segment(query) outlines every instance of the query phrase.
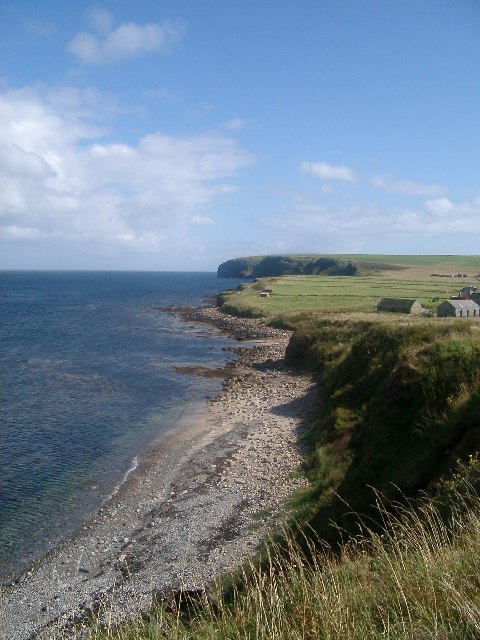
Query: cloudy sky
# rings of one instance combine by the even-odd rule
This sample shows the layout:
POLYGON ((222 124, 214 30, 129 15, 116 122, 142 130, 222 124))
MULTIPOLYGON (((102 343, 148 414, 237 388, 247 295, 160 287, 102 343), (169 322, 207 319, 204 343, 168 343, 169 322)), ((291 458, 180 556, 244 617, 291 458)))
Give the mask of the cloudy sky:
POLYGON ((244 255, 286 252, 350 253, 480 253, 480 2, 476 0, 142 0, 112 0, 97 4, 82 0, 0 0, 0 268, 213 270, 225 259, 244 255))

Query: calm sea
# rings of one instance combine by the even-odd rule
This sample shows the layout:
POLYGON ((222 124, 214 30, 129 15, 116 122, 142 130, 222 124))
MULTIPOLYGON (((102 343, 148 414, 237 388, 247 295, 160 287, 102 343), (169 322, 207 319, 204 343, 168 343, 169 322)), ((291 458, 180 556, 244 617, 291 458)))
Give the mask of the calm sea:
POLYGON ((0 272, 0 413, 0 576, 4 577, 23 568, 68 534, 111 494, 135 464, 135 460, 154 438, 176 424, 187 406, 196 404, 221 389, 221 381, 178 374, 172 368, 173 364, 200 364, 213 367, 222 366, 231 355, 223 349, 234 343, 213 328, 181 322, 175 315, 161 312, 155 307, 197 305, 223 288, 237 286, 235 281, 217 279, 214 273, 64 272, 0 272))

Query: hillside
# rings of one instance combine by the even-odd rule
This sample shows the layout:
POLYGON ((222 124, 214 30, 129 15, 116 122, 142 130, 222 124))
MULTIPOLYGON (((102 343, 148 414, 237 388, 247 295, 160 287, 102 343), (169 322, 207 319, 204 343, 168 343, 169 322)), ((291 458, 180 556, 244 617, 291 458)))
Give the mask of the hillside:
POLYGON ((320 537, 333 543, 338 540, 339 527, 344 537, 355 533, 358 525, 357 513, 367 518, 372 527, 376 517, 372 486, 382 494, 384 502, 418 496, 418 491, 430 491, 458 468, 459 461, 466 462, 480 450, 480 322, 441 324, 424 319, 417 322, 397 318, 396 323, 343 320, 303 321, 293 336, 287 350, 287 361, 304 365, 317 376, 322 408, 314 418, 309 437, 313 449, 308 473, 312 483, 302 499, 306 519, 320 537))
POLYGON ((311 485, 297 494, 292 508, 301 529, 277 540, 261 562, 253 561, 228 583, 220 582, 211 592, 178 593, 147 616, 110 632, 96 628, 88 638, 92 640, 138 640, 142 638, 174 638, 184 640, 262 639, 288 640, 305 638, 331 640, 446 638, 472 639, 480 637, 480 500, 478 494, 480 479, 480 324, 469 321, 441 326, 426 319, 411 324, 407 318, 395 323, 342 320, 303 320, 290 341, 286 357, 291 366, 301 365, 317 377, 322 404, 312 419, 308 438, 313 450, 305 470, 311 485))
POLYGON ((423 307, 434 313, 439 301, 457 294, 464 285, 479 286, 480 256, 396 256, 354 255, 348 256, 330 256, 336 260, 343 260, 343 264, 349 264, 348 257, 358 270, 353 278, 324 271, 316 274, 286 275, 279 277, 258 277, 258 282, 242 284, 238 290, 224 292, 220 298, 222 310, 233 315, 262 318, 267 322, 282 322, 293 329, 299 318, 327 315, 373 313, 381 297, 417 299, 423 307), (262 289, 269 289, 269 297, 260 297, 262 289))
POLYGON ((296 275, 341 275, 350 276, 356 274, 357 268, 349 261, 328 256, 273 255, 269 256, 259 256, 239 258, 226 261, 218 267, 217 276, 223 278, 255 278, 273 276, 296 275))
POLYGON ((309 467, 310 489, 300 501, 304 516, 319 536, 333 542, 337 535, 328 522, 353 533, 356 523, 352 511, 371 515, 372 486, 381 491, 388 501, 401 495, 414 496, 421 490, 427 490, 455 469, 458 460, 465 460, 480 449, 480 321, 464 322, 434 317, 438 302, 455 294, 466 284, 478 284, 479 256, 364 256, 351 256, 358 269, 357 277, 300 275, 263 278, 220 296, 221 310, 228 313, 259 318, 266 323, 295 329, 286 353, 288 362, 306 367, 318 380, 322 405, 310 433, 310 442, 314 449, 309 467), (415 317, 392 313, 376 313, 376 305, 381 296, 418 299, 433 317, 415 317), (265 289, 269 291, 268 298, 258 295, 265 289))
POLYGON ((217 273, 218 277, 229 278, 247 278, 270 277, 289 275, 336 275, 379 274, 383 272, 393 278, 398 277, 402 278, 404 271, 408 270, 411 278, 426 277, 436 273, 450 277, 465 273, 470 277, 477 277, 480 272, 480 256, 430 255, 389 255, 367 254, 282 254, 276 255, 242 257, 229 260, 219 265, 217 273))
MULTIPOLYGON (((175 638, 179 640, 259 638, 265 640, 369 638, 411 639, 444 638, 472 639, 480 637, 480 496, 480 320, 413 316, 375 312, 375 303, 383 295, 417 298, 432 311, 440 298, 450 297, 466 284, 476 284, 480 257, 428 256, 356 256, 357 276, 310 274, 260 277, 218 297, 225 314, 259 318, 258 323, 294 329, 285 354, 285 366, 316 380, 319 404, 308 416, 309 430, 301 437, 310 450, 300 475, 309 484, 296 492, 288 506, 292 527, 236 575, 220 579, 218 589, 202 596, 177 593, 179 601, 158 607, 146 620, 111 635, 92 635, 92 639, 136 640, 141 637, 175 638), (259 297, 268 288, 269 297, 259 297)), ((302 256, 303 268, 319 258, 302 256)), ((252 276, 256 265, 249 263, 241 267, 252 276)), ((294 265, 281 256, 280 264, 294 265)))

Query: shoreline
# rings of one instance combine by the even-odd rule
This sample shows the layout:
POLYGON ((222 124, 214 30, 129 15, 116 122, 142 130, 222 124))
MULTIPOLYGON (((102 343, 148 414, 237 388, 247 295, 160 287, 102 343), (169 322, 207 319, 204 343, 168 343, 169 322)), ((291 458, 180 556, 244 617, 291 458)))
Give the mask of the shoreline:
POLYGON ((126 618, 136 611, 147 611, 152 602, 178 589, 193 590, 204 589, 219 575, 235 568, 250 557, 268 535, 281 525, 283 504, 294 489, 305 484, 305 480, 291 476, 301 465, 304 453, 298 447, 298 435, 305 426, 305 415, 315 404, 314 384, 310 379, 288 371, 282 358, 291 332, 264 327, 254 320, 230 318, 209 307, 183 311, 185 321, 208 322, 240 340, 258 341, 256 345, 232 349, 240 358, 227 364, 224 390, 199 410, 198 406, 187 412, 183 424, 160 436, 119 489, 78 532, 33 566, 18 583, 3 590, 0 614, 0 636, 12 640, 38 637, 48 629, 61 630, 75 638, 74 628, 92 612, 99 612, 114 623, 126 618))

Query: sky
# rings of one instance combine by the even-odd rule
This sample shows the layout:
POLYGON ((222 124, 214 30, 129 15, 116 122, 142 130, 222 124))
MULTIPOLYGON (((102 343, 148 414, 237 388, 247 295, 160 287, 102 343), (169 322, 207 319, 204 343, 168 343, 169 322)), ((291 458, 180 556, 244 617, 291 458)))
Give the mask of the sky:
POLYGON ((105 269, 214 271, 222 261, 239 256, 288 253, 480 254, 480 2, 476 0, 110 0, 98 4, 82 0, 0 0, 0 269, 105 269))

